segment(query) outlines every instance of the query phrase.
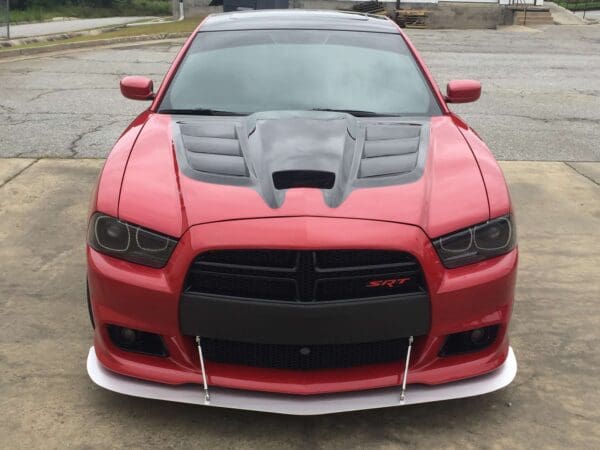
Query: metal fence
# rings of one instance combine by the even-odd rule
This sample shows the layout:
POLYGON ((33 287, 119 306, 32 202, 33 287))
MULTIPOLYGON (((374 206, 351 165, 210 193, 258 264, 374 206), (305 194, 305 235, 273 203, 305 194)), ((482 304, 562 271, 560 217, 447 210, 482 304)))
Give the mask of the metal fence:
POLYGON ((9 22, 10 11, 9 0, 0 0, 0 39, 10 39, 10 20, 9 22))

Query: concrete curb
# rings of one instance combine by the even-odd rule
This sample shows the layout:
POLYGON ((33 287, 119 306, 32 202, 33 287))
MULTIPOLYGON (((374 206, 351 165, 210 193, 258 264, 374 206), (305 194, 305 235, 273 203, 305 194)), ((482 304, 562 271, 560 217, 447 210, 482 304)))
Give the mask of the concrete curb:
POLYGON ((130 36, 124 37, 101 39, 86 41, 65 43, 61 43, 36 47, 18 49, 0 50, 0 60, 15 57, 41 54, 61 51, 110 45, 124 43, 151 41, 179 38, 187 38, 191 32, 175 32, 173 33, 165 33, 149 35, 130 36))
POLYGON ((59 43, 64 40, 80 36, 91 35, 99 36, 106 32, 115 31, 123 27, 116 26, 114 27, 110 27, 87 30, 51 34, 47 35, 25 37, 13 39, 6 41, 0 41, 0 48, 7 50, 26 45, 39 43, 40 44, 53 42, 55 43, 59 43))

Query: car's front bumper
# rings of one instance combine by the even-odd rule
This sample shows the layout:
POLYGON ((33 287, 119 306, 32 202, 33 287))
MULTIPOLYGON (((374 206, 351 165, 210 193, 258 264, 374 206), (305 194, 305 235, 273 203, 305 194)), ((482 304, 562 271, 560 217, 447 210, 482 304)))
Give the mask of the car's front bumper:
POLYGON ((400 401, 400 389, 396 387, 339 393, 304 396, 299 395, 281 394, 213 387, 210 388, 210 401, 206 403, 202 386, 192 384, 175 386, 149 382, 119 375, 106 369, 97 358, 93 346, 88 353, 87 370, 90 377, 97 385, 115 392, 131 396, 200 405, 295 415, 314 415, 416 404, 475 396, 495 391, 509 385, 517 373, 517 362, 511 347, 505 362, 493 372, 473 378, 435 386, 417 385, 409 385, 404 401, 400 401))
MULTIPOLYGON (((331 248, 363 248, 396 250, 412 253, 420 262, 426 275, 431 312, 428 335, 416 336, 407 381, 409 390, 415 385, 441 386, 465 379, 484 375, 498 369, 506 359, 509 352, 507 328, 512 309, 517 261, 517 250, 487 261, 451 270, 443 267, 428 237, 417 226, 364 220, 295 217, 264 220, 243 220, 193 226, 182 237, 167 266, 162 269, 152 269, 112 258, 88 248, 88 276, 93 314, 96 324, 94 343, 97 357, 102 365, 114 373, 167 385, 201 384, 200 362, 194 337, 183 333, 179 314, 184 280, 191 263, 198 254, 210 250, 226 248, 291 248, 308 249, 331 248), (107 328, 109 324, 155 333, 162 336, 169 355, 165 358, 123 351, 115 346, 108 337, 107 328), (440 351, 448 334, 497 324, 499 330, 496 340, 489 347, 474 353, 441 356, 440 351)), ((403 381, 404 361, 346 368, 309 371, 282 370, 220 363, 206 360, 206 369, 209 389, 231 389, 279 394, 315 396, 369 391, 382 388, 396 389, 403 381)))

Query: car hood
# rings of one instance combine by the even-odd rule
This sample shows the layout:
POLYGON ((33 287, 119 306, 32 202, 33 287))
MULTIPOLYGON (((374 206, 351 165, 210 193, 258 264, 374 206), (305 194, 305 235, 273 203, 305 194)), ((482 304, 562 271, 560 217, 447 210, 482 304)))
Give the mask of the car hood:
POLYGON ((332 217, 386 221, 415 225, 421 228, 432 238, 489 219, 489 207, 485 188, 476 160, 452 117, 440 116, 425 120, 414 118, 359 118, 341 113, 311 112, 273 112, 241 117, 174 116, 163 114, 150 114, 132 149, 122 183, 119 204, 119 218, 176 237, 193 225, 230 220, 302 216, 332 217))

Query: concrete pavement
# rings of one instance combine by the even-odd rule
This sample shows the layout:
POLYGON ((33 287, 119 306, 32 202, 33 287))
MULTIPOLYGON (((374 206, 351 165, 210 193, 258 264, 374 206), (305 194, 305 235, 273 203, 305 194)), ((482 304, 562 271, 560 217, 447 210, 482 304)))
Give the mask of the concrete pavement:
POLYGON ((101 18, 79 19, 40 22, 36 23, 19 24, 10 26, 11 39, 57 34, 107 27, 125 24, 154 18, 149 16, 132 16, 128 17, 113 17, 101 18))
MULTIPOLYGON (((0 175, 8 181, 0 189, 0 359, 0 409, 4 412, 0 427, 3 448, 299 448, 574 448, 589 449, 600 448, 600 391, 598 381, 600 324, 598 268, 600 264, 600 186, 565 163, 503 162, 516 208, 520 250, 520 268, 511 337, 520 368, 516 379, 508 388, 486 396, 448 402, 320 417, 290 417, 165 403, 122 396, 99 389, 86 377, 85 360, 92 337, 86 309, 84 250, 86 209, 90 191, 103 160, 73 159, 10 160, 0 158, 0 175)), ((586 163, 588 173, 599 173, 600 163, 586 163)))
POLYGON ((600 9, 595 9, 597 10, 585 11, 585 15, 583 11, 579 11, 575 13, 578 17, 584 18, 588 20, 593 20, 600 21, 600 9))

